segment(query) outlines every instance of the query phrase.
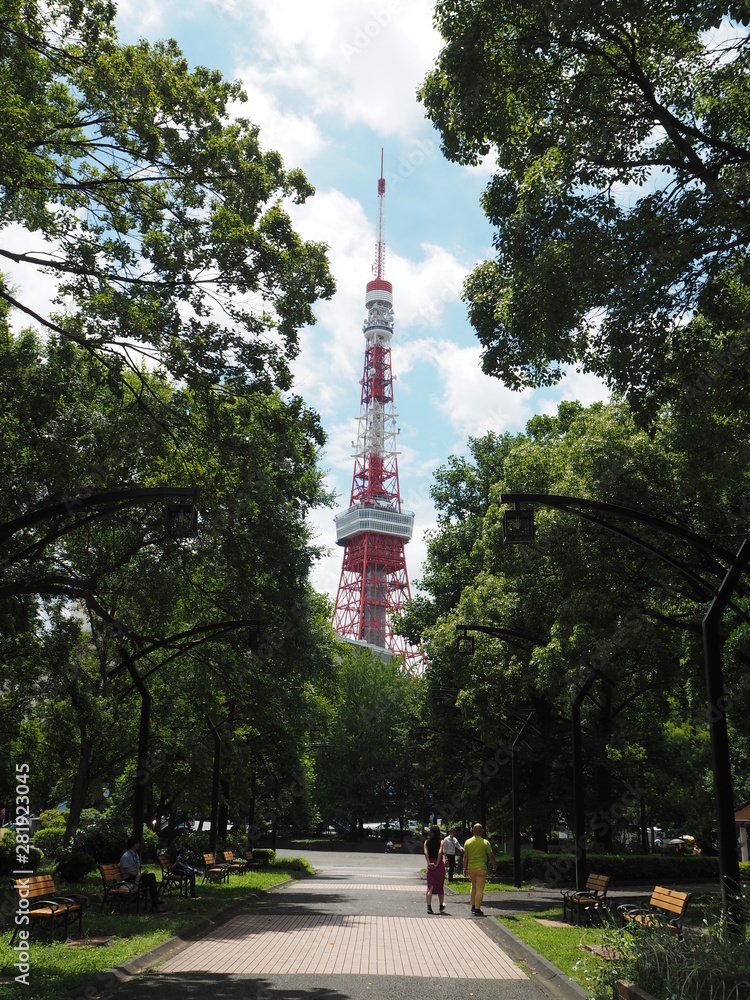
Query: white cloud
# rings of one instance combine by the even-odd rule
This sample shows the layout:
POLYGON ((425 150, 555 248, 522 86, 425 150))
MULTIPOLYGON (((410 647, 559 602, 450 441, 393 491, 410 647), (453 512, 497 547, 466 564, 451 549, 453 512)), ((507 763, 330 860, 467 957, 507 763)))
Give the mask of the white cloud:
POLYGON ((470 268, 444 248, 433 244, 423 243, 421 247, 425 257, 420 261, 412 261, 398 256, 389 267, 389 273, 394 283, 394 307, 400 329, 416 326, 435 328, 441 323, 446 305, 460 301, 465 278, 470 268))
MULTIPOLYGON (((565 377, 559 385, 552 391, 555 396, 555 413, 557 404, 561 400, 570 401, 574 400, 580 402, 587 407, 596 402, 610 400, 611 392, 604 382, 595 375, 581 372, 571 368, 565 368, 565 377)), ((546 408, 543 412, 547 412, 546 408)))
POLYGON ((273 95, 282 116, 288 115, 289 102, 293 102, 294 114, 313 120, 322 114, 335 116, 342 125, 364 124, 381 135, 411 136, 422 127, 423 113, 414 95, 440 48, 440 37, 431 24, 432 5, 424 0, 380 0, 376 5, 368 0, 321 0, 313 5, 305 0, 278 0, 274 3, 255 2, 250 15, 258 38, 251 59, 240 63, 233 74, 257 89, 273 95))
MULTIPOLYGON (((56 276, 28 263, 18 263, 3 257, 1 268, 5 279, 10 286, 14 297, 38 315, 46 318, 52 310, 58 285, 56 276)), ((2 246, 5 251, 17 255, 33 255, 43 259, 53 259, 57 248, 55 244, 47 240, 38 232, 30 232, 20 225, 13 223, 2 228, 2 246)), ((10 317, 12 328, 16 330, 31 326, 37 329, 44 329, 25 313, 15 310, 10 317)))
POLYGON ((132 33, 140 37, 162 32, 165 24, 165 16, 171 12, 169 5, 166 6, 158 0, 119 0, 117 7, 117 18, 118 26, 126 34, 132 33))
POLYGON ((241 78, 248 99, 246 103, 237 103, 229 110, 234 116, 247 118, 261 129, 260 141, 262 148, 277 150, 281 155, 286 166, 293 167, 308 163, 324 151, 329 141, 322 133, 317 123, 309 115, 282 107, 280 97, 269 87, 262 71, 255 66, 241 69, 241 78))

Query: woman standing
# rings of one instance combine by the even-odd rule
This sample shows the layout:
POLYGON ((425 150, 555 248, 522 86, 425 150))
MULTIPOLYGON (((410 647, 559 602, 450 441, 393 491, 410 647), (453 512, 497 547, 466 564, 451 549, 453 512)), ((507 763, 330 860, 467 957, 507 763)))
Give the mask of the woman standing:
POLYGON ((423 846, 424 853, 427 863, 427 914, 433 914, 431 903, 433 892, 437 893, 440 902, 439 913, 445 912, 444 895, 445 865, 443 855, 443 842, 439 826, 433 824, 423 846))

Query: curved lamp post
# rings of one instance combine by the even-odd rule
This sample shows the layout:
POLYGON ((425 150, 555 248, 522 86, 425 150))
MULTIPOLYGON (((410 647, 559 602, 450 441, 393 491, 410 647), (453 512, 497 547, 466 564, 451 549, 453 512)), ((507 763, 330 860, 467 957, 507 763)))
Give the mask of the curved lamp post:
MULTIPOLYGON (((7 543, 18 533, 45 521, 60 519, 62 524, 3 559, 3 566, 9 566, 24 559, 35 559, 52 542, 86 524, 108 517, 124 508, 146 504, 151 505, 158 501, 171 500, 166 506, 165 528, 167 537, 182 538, 197 535, 197 509, 191 501, 197 498, 199 490, 195 487, 161 487, 124 487, 92 492, 46 503, 0 525, 0 545, 7 543)), ((131 656, 123 651, 123 662, 117 669, 127 668, 141 697, 141 712, 139 728, 139 765, 147 751, 151 699, 142 677, 138 674, 131 656)), ((136 778, 135 802, 141 807, 141 822, 134 821, 134 834, 141 840, 143 807, 145 788, 136 778)))
MULTIPOLYGON (((126 668, 134 682, 121 694, 123 699, 135 689, 139 692, 141 699, 141 709, 139 731, 138 760, 133 809, 133 836, 142 840, 143 818, 145 808, 147 784, 150 773, 149 761, 150 715, 151 698, 145 680, 174 659, 205 643, 243 629, 257 631, 262 623, 254 619, 237 619, 196 626, 153 643, 131 654, 125 648, 120 651, 122 662, 107 673, 109 681, 126 668), (156 651, 177 647, 173 653, 140 675, 134 662, 156 651)), ((218 810, 218 794, 214 779, 214 793, 212 797, 212 814, 218 810)), ((214 734, 216 729, 206 716, 210 730, 214 734)), ((212 838, 217 825, 212 818, 212 838)), ((216 750, 215 761, 221 750, 216 750)), ((219 765, 215 763, 215 773, 219 765)))
MULTIPOLYGON (((510 747, 512 798, 512 809, 514 876, 514 886, 520 888, 522 884, 520 838, 520 813, 517 774, 517 761, 518 747, 530 723, 534 713, 530 712, 519 731, 514 737, 510 747)), ((468 633, 473 631, 489 635, 502 640, 529 653, 536 641, 533 637, 517 631, 500 627, 471 624, 457 624, 455 628, 457 635, 456 644, 459 652, 470 655, 474 652, 474 638, 468 633)))
MULTIPOLYGON (((583 763, 581 737, 581 706, 596 678, 604 676, 598 668, 590 666, 588 673, 573 701, 571 709, 573 769, 573 804, 576 876, 576 889, 583 890, 588 873, 587 866, 585 820, 583 763)), ((468 633, 474 630, 501 639, 527 652, 538 640, 523 633, 499 627, 470 624, 459 624, 455 626, 457 634, 457 649, 470 655, 474 650, 474 639, 468 633)), ((514 870, 514 883, 516 887, 521 887, 520 832, 516 774, 517 748, 533 715, 531 712, 511 746, 514 870)), ((533 535, 533 515, 529 529, 523 528, 520 533, 524 540, 529 540, 533 535)))
POLYGON ((736 556, 693 532, 648 513, 612 503, 540 493, 501 493, 500 502, 515 505, 516 509, 503 512, 503 543, 530 543, 533 539, 533 509, 520 510, 521 503, 538 503, 595 523, 645 549, 680 572, 696 589, 703 599, 712 601, 702 624, 717 821, 717 829, 722 905, 731 923, 739 927, 744 921, 735 831, 733 795, 722 669, 721 641, 718 624, 724 611, 729 605, 747 622, 749 617, 731 599, 750 556, 750 543, 745 538, 736 556), (721 578, 718 588, 692 567, 615 523, 611 519, 644 525, 675 537, 697 549, 702 555, 704 571, 721 578))

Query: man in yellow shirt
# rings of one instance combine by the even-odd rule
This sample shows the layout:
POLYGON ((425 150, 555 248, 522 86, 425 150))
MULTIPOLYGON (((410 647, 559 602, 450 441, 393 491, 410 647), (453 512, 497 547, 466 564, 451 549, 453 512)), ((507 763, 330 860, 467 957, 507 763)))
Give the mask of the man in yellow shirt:
POLYGON ((471 883, 471 911, 474 916, 485 916, 481 909, 487 872, 487 862, 490 861, 494 874, 497 870, 496 862, 489 841, 483 837, 484 830, 481 824, 475 823, 472 829, 473 836, 465 841, 463 857, 463 874, 469 876, 471 883))

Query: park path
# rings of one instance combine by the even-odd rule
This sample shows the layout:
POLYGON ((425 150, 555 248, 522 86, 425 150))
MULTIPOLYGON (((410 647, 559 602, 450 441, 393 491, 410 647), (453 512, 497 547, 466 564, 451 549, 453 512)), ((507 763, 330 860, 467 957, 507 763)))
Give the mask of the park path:
POLYGON ((319 873, 316 878, 297 881, 267 895, 199 940, 184 944, 158 968, 116 990, 117 1000, 199 1000, 365 1000, 460 1000, 549 1000, 551 994, 508 956, 493 935, 491 918, 472 918, 468 896, 446 895, 446 914, 426 915, 425 888, 419 856, 332 854, 312 856, 319 873))

